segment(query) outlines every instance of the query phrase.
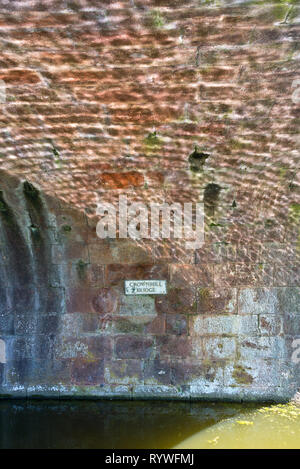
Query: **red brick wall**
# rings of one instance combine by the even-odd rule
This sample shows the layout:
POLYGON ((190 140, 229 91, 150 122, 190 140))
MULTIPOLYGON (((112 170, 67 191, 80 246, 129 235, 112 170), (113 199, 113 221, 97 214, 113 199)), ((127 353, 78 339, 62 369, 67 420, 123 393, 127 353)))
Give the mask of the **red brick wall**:
POLYGON ((278 399, 291 397, 299 385, 299 365, 292 362, 293 340, 300 337, 299 320, 299 226, 300 208, 298 135, 300 112, 295 81, 299 78, 300 7, 278 1, 237 2, 144 0, 115 2, 83 1, 23 1, 7 3, 0 1, 0 78, 5 87, 6 101, 0 105, 1 175, 1 286, 0 337, 6 344, 6 363, 0 364, 1 394, 41 394, 191 398, 278 399), (100 240, 96 235, 95 207, 98 199, 115 202, 122 193, 132 201, 155 202, 205 202, 205 245, 198 250, 189 250, 179 240, 100 240), (167 279, 168 295, 131 298, 124 295, 124 279, 167 279), (210 156, 196 169, 189 159, 195 147, 210 156), (219 185, 219 194, 212 200, 206 199, 211 184, 219 185), (39 191, 34 197, 22 184, 26 179, 39 191))

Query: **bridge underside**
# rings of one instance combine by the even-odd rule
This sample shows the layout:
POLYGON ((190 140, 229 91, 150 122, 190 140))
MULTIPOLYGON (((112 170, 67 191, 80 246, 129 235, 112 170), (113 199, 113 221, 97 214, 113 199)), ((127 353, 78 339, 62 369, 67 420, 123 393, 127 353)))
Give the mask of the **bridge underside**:
POLYGON ((289 400, 300 387, 300 339, 300 266, 299 101, 298 96, 300 7, 271 1, 220 2, 135 0, 131 2, 85 2, 25 1, 9 4, 0 0, 0 143, 0 396, 78 397, 261 400, 289 400), (192 249, 180 238, 98 238, 96 204, 107 202, 117 207, 121 194, 131 203, 204 204, 204 245, 192 249), (125 295, 124 280, 166 280, 168 293, 156 295, 125 295))

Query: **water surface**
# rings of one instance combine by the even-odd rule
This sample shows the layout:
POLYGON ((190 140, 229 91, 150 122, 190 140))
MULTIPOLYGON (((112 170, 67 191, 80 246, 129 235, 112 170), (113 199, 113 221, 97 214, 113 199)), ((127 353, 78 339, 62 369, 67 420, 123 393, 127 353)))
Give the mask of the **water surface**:
POLYGON ((178 444, 185 439, 225 418, 233 417, 241 411, 241 406, 237 404, 173 402, 163 401, 36 401, 15 401, 0 401, 0 448, 103 448, 107 449, 148 448, 170 448, 178 444))
POLYGON ((176 447, 179 448, 198 449, 196 448, 207 449, 211 448, 218 449, 300 449, 300 407, 291 404, 262 407, 257 410, 253 410, 224 420, 201 431, 185 440, 176 447))
POLYGON ((263 439, 264 435, 273 435, 272 447, 280 447, 284 444, 288 447, 300 447, 300 409, 288 406, 265 406, 250 404, 206 403, 199 402, 127 401, 15 401, 0 401, 0 448, 84 448, 127 449, 140 448, 159 449, 177 447, 195 448, 210 447, 246 447, 270 440, 263 439))

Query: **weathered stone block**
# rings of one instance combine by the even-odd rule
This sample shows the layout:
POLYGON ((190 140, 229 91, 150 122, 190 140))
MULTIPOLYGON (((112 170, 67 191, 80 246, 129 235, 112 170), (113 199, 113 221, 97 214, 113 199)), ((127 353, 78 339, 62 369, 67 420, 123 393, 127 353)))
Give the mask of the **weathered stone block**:
POLYGON ((187 317, 184 316, 179 314, 167 314, 166 317, 166 334, 184 335, 188 333, 188 321, 187 317))
POLYGON ((271 288, 272 289, 262 288, 246 288, 240 290, 238 296, 239 310, 239 314, 275 314, 279 313, 278 307, 277 294, 277 289, 271 288))
POLYGON ((56 354, 57 358, 68 359, 74 359, 80 357, 84 357, 89 358, 89 353, 88 346, 84 338, 78 337, 79 338, 73 337, 61 337, 58 346, 56 350, 56 354))
POLYGON ((290 287, 295 286, 299 286, 300 282, 300 263, 295 260, 293 263, 289 262, 289 263, 285 262, 281 264, 275 264, 274 273, 274 285, 279 287, 284 286, 290 287))
POLYGON ((9 69, 4 71, 0 74, 0 78, 5 81, 5 83, 12 85, 35 85, 41 81, 39 74, 32 70, 20 69, 9 69))
POLYGON ((167 295, 161 296, 160 295, 156 297, 155 302, 157 311, 161 313, 181 313, 183 314, 188 313, 193 314, 197 313, 197 296, 196 292, 192 289, 188 288, 181 289, 177 288, 173 288, 168 291, 167 295))
POLYGON ((65 285, 72 287, 97 287, 99 288, 104 287, 104 266, 95 264, 91 264, 87 263, 82 260, 76 262, 63 265, 62 274, 64 281, 65 285))
POLYGON ((246 335, 259 335, 258 321, 258 317, 255 315, 240 316, 236 315, 219 315, 217 316, 199 316, 190 319, 190 334, 202 336, 209 335, 222 335, 235 336, 239 334, 246 335))
POLYGON ((24 359, 12 361, 7 368, 6 379, 6 384, 9 386, 24 386, 26 387, 32 385, 48 386, 61 383, 70 383, 71 375, 70 376, 71 364, 69 360, 55 360, 57 359, 46 360, 30 359, 26 358, 24 359))
POLYGON ((97 313, 85 313, 80 315, 80 324, 78 325, 78 329, 79 333, 84 333, 82 334, 89 333, 93 333, 98 332, 101 328, 101 319, 97 313))
POLYGON ((112 357, 113 347, 112 338, 108 336, 102 335, 98 335, 96 336, 90 336, 85 338, 84 340, 88 347, 88 359, 100 358, 104 359, 103 358, 107 359, 112 357))
MULTIPOLYGON (((66 313, 62 315, 60 319, 61 323, 61 335, 65 337, 69 337, 71 336, 75 337, 79 335, 81 332, 82 322, 82 318, 85 317, 89 318, 91 316, 87 313, 83 314, 83 315, 79 313, 66 313)), ((98 314, 92 313, 93 318, 95 315, 98 319, 98 314)))
POLYGON ((97 243, 89 244, 89 254, 91 263, 106 265, 109 264, 126 264, 130 265, 139 264, 144 264, 148 265, 153 263, 153 258, 152 251, 142 245, 139 245, 131 240, 124 240, 115 239, 107 241, 101 240, 97 243))
POLYGON ((57 313, 49 313, 45 314, 40 314, 37 322, 36 333, 39 334, 54 334, 59 333, 60 327, 61 314, 57 313))
POLYGON ((266 288, 244 289, 240 290, 239 295, 239 313, 242 314, 246 313, 247 314, 251 313, 260 314, 296 314, 300 312, 300 291, 299 287, 282 287, 280 288, 266 288))
POLYGON ((134 386, 132 393, 133 398, 138 399, 173 399, 171 400, 178 399, 189 399, 189 388, 179 388, 175 386, 169 385, 155 385, 151 384, 149 385, 142 385, 134 386))
POLYGON ((153 360, 144 362, 144 381, 146 385, 153 384, 169 384, 172 382, 171 375, 172 371, 170 362, 166 360, 160 359, 153 360))
POLYGON ((215 266, 214 276, 215 286, 220 287, 254 286, 268 286, 273 284, 273 266, 268 264, 251 264, 242 263, 238 264, 223 264, 215 266))
POLYGON ((193 355, 194 355, 204 360, 210 360, 227 359, 229 360, 234 358, 236 353, 236 343, 235 339, 231 338, 223 337, 202 337, 200 347, 199 346, 198 341, 193 341, 193 355))
POLYGON ((130 316, 114 316, 110 325, 111 330, 115 333, 138 334, 143 334, 145 327, 145 323, 151 322, 153 316, 139 316, 138 318, 130 316))
POLYGON ((99 288, 84 287, 82 288, 71 288, 68 290, 66 295, 67 299, 66 305, 68 313, 89 313, 94 312, 102 315, 113 314, 117 311, 119 303, 118 296, 114 290, 106 288, 99 288))
POLYGON ((10 335, 14 333, 14 315, 12 311, 11 312, 7 311, 7 312, 0 314, 0 332, 1 334, 10 335))
POLYGON ((98 239, 97 242, 91 243, 89 243, 88 247, 90 262, 93 264, 99 265, 103 265, 110 264, 114 262, 114 258, 112 254, 112 248, 113 244, 106 240, 102 240, 98 239))
POLYGON ((93 360, 83 358, 75 360, 72 364, 71 373, 71 383, 78 385, 99 385, 104 384, 104 360, 100 359, 93 360))
POLYGON ((159 356, 162 358, 167 357, 173 357, 186 358, 191 355, 192 347, 188 336, 179 336, 167 335, 165 336, 157 336, 156 340, 156 344, 159 356))
MULTIPOLYGON (((35 358, 34 339, 30 336, 17 336, 15 337, 11 337, 6 339, 6 353, 9 360, 15 360, 17 361, 25 359, 35 358)), ((36 358, 41 358, 37 356, 36 358)))
POLYGON ((129 171, 131 172, 113 173, 103 173, 100 177, 99 181, 105 188, 112 189, 119 189, 132 187, 141 186, 144 184, 144 179, 143 174, 136 171, 129 171))
POLYGON ((93 309, 98 313, 103 315, 108 314, 112 314, 116 313, 119 307, 119 296, 115 289, 109 288, 103 288, 98 290, 96 295, 93 297, 92 301, 93 309))
POLYGON ((77 262, 82 261, 88 263, 89 261, 89 252, 86 244, 79 242, 74 242, 63 246, 61 245, 52 245, 52 260, 53 264, 61 264, 71 262, 77 262))
POLYGON ((154 344, 153 339, 145 337, 133 336, 127 336, 129 337, 123 336, 125 337, 119 337, 115 339, 115 354, 117 358, 129 358, 146 359, 150 357, 153 353, 154 349, 154 344))
POLYGON ((200 264, 196 266, 188 265, 184 265, 170 264, 170 283, 171 287, 180 288, 184 288, 188 285, 192 288, 201 288, 211 286, 213 285, 213 266, 206 264, 207 265, 200 264))
POLYGON ((198 373, 187 376, 190 387, 191 393, 191 397, 204 397, 211 392, 215 392, 220 389, 220 386, 223 386, 224 382, 223 375, 223 369, 224 365, 222 361, 205 360, 199 362, 198 367, 198 373))
MULTIPOLYGON (((2 386, 4 382, 5 369, 4 368, 4 363, 0 363, 0 386, 2 386)), ((0 391, 0 396, 1 394, 1 389, 0 391)))
POLYGON ((64 223, 57 227, 58 228, 53 228, 52 233, 53 244, 57 244, 62 246, 66 246, 78 243, 88 243, 88 230, 87 225, 69 225, 68 223, 64 223))
POLYGON ((24 333, 29 334, 33 334, 36 329, 37 323, 37 316, 34 310, 28 310, 27 312, 25 308, 22 312, 18 311, 14 313, 14 331, 16 335, 23 335, 24 333))
POLYGON ((236 363, 227 365, 224 370, 224 382, 225 386, 230 386, 242 388, 247 387, 255 388, 256 387, 263 387, 268 388, 272 387, 275 389, 278 385, 280 381, 280 376, 277 361, 270 359, 255 359, 247 358, 249 359, 240 360, 236 363))
POLYGON ((143 378, 142 361, 133 359, 129 360, 125 359, 119 360, 105 360, 105 381, 110 384, 127 384, 131 385, 140 383, 143 378))
POLYGON ((101 334, 96 336, 89 336, 76 338, 70 337, 62 338, 56 353, 59 358, 73 358, 84 357, 88 360, 92 361, 99 358, 110 358, 112 355, 112 338, 101 334))
POLYGON ((260 334, 262 335, 277 336, 282 335, 283 331, 283 318, 276 314, 259 314, 259 326, 260 334))
POLYGON ((200 288, 198 291, 199 298, 198 305, 198 312, 203 313, 235 313, 237 310, 237 289, 234 288, 230 289, 220 289, 200 288))
POLYGON ((152 334, 156 335, 165 334, 166 330, 166 324, 165 315, 159 314, 153 319, 148 323, 145 324, 145 328, 144 332, 147 334, 152 334))
POLYGON ((155 307, 155 301, 152 296, 144 295, 129 295, 131 296, 122 295, 120 299, 120 307, 119 314, 138 316, 148 315, 156 318, 157 314, 155 307))
POLYGON ((251 337, 238 340, 239 357, 246 360, 269 359, 282 359, 286 357, 287 353, 285 341, 283 337, 251 337))
POLYGON ((300 314, 300 286, 294 287, 278 288, 277 292, 278 302, 278 307, 280 312, 286 315, 290 313, 293 314, 300 314))
POLYGON ((284 317, 284 325, 283 327, 285 335, 290 336, 300 336, 300 319, 299 315, 287 314, 284 317))

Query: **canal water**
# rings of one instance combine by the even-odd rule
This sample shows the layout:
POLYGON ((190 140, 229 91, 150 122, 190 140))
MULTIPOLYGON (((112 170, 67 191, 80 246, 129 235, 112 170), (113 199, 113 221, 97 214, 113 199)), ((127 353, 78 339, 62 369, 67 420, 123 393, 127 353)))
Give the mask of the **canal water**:
POLYGON ((290 405, 268 406, 244 404, 184 402, 138 401, 16 401, 0 401, 0 448, 81 448, 132 449, 147 448, 152 449, 225 447, 226 448, 270 447, 278 448, 285 447, 300 448, 300 408, 290 405))

